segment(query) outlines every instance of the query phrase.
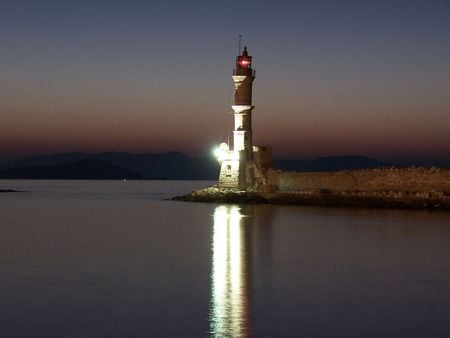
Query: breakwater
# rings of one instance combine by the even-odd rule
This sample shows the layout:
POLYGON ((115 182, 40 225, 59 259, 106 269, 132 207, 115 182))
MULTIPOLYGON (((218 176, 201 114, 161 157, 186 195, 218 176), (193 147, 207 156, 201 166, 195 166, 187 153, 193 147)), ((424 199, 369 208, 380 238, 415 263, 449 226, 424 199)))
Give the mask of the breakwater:
POLYGON ((401 208, 416 209, 450 210, 450 171, 437 168, 389 168, 313 173, 286 172, 270 168, 265 174, 266 185, 258 189, 250 189, 244 192, 235 191, 230 189, 220 189, 216 187, 210 187, 194 191, 189 194, 174 198, 177 200, 202 202, 235 203, 263 203, 353 207, 401 208))

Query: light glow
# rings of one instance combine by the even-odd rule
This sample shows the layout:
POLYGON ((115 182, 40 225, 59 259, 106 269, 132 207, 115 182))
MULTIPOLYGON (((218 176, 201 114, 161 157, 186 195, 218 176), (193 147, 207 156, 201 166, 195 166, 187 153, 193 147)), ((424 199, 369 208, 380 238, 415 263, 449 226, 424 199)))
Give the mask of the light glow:
POLYGON ((222 143, 218 146, 220 147, 215 148, 213 152, 214 156, 220 161, 224 161, 222 160, 225 159, 227 154, 229 150, 229 148, 228 144, 224 143, 222 143))
POLYGON ((222 162, 228 160, 239 160, 239 152, 230 151, 229 148, 228 144, 224 143, 221 143, 220 146, 213 149, 213 154, 219 162, 222 162))
POLYGON ((247 66, 251 63, 247 60, 241 60, 240 62, 241 66, 247 66))

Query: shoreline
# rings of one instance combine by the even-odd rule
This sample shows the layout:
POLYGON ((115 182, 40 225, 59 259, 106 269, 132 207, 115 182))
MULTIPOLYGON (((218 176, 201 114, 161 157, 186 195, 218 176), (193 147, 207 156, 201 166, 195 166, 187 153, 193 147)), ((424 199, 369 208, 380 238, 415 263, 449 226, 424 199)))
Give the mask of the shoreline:
POLYGON ((266 204, 289 205, 298 205, 324 207, 341 207, 364 208, 393 209, 428 210, 450 210, 450 196, 443 196, 438 194, 428 193, 411 193, 388 191, 380 191, 375 194, 372 192, 345 192, 311 191, 271 192, 238 192, 228 189, 220 189, 216 187, 209 187, 201 189, 195 190, 188 194, 171 198, 176 201, 212 203, 239 204, 266 204))

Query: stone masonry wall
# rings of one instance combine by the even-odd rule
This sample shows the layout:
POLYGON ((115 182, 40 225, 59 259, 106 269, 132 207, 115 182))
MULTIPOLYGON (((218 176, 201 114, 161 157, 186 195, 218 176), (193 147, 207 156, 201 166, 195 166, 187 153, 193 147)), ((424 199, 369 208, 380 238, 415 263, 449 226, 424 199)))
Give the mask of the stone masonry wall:
POLYGON ((218 184, 220 187, 225 188, 237 189, 241 190, 242 188, 240 184, 242 180, 243 175, 244 175, 242 166, 239 160, 224 160, 221 165, 218 184))
POLYGON ((377 192, 384 191, 424 193, 431 192, 444 196, 450 196, 450 170, 445 170, 437 168, 425 169, 427 168, 416 168, 412 167, 403 169, 395 168, 372 169, 332 172, 309 172, 305 173, 293 172, 284 172, 273 168, 266 173, 268 182, 274 190, 282 192, 299 191, 324 191, 333 193, 352 192, 377 192))

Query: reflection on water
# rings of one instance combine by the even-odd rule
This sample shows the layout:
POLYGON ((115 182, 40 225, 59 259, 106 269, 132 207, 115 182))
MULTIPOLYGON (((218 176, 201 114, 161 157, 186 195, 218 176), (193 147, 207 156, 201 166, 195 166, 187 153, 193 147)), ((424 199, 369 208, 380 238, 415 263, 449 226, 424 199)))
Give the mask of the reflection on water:
POLYGON ((219 206, 215 209, 214 216, 213 236, 212 251, 213 251, 212 260, 210 319, 210 332, 213 337, 249 337, 249 299, 248 288, 249 280, 248 257, 249 249, 246 245, 246 239, 248 232, 244 221, 246 217, 242 215, 238 206, 219 206))
POLYGON ((161 198, 198 188, 203 182, 137 181, 0 181, 0 187, 29 191, 22 194, 0 194, 0 337, 134 337, 219 337, 388 337, 450 337, 450 315, 450 214, 412 211, 335 209, 266 205, 252 205, 216 207, 212 204, 169 202, 161 198))

